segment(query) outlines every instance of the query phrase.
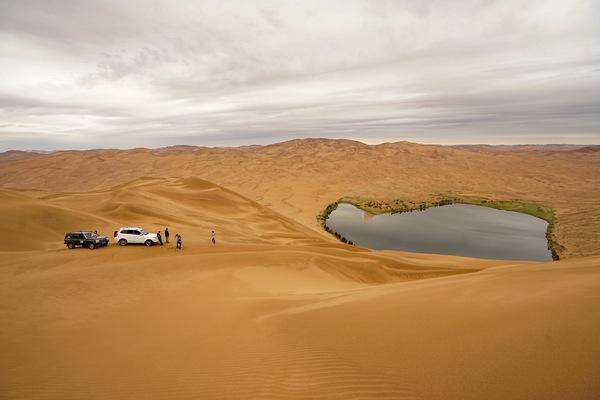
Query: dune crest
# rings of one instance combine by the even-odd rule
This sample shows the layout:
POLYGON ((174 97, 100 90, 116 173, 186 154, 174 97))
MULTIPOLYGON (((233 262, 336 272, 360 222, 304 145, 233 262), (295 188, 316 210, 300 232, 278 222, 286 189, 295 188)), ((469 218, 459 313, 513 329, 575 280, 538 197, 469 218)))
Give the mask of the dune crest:
POLYGON ((553 234, 561 249, 560 258, 600 254, 600 209, 597 205, 600 188, 600 153, 591 151, 536 150, 525 151, 518 148, 492 152, 475 147, 466 149, 402 142, 371 145, 349 140, 301 139, 265 146, 252 146, 248 148, 204 148, 192 147, 156 149, 65 151, 43 154, 21 152, 0 154, 0 187, 41 190, 49 193, 106 189, 144 176, 167 177, 197 177, 223 186, 316 230, 320 229, 316 217, 326 205, 345 196, 387 200, 399 199, 419 201, 426 200, 438 193, 462 196, 473 196, 501 200, 518 199, 539 202, 554 209, 557 220, 553 234))
POLYGON ((0 218, 3 222, 0 243, 0 398, 15 399, 231 399, 597 399, 600 392, 600 313, 600 250, 594 236, 600 210, 593 200, 598 182, 596 153, 526 151, 529 161, 509 151, 491 153, 401 143, 370 146, 361 143, 313 140, 239 149, 182 148, 154 150, 67 152, 31 155, 19 153, 0 156, 0 218), (501 197, 524 196, 535 200, 547 197, 559 216, 558 234, 568 244, 566 260, 546 263, 493 260, 373 250, 342 244, 322 231, 314 218, 322 205, 338 195, 370 193, 376 196, 419 196, 449 187, 460 192, 501 197), (183 235, 185 248, 133 246, 67 250, 61 243, 68 230, 95 229, 111 237, 114 228, 138 224, 150 231, 169 229, 183 235), (79 162, 113 164, 125 154, 138 168, 115 170, 95 180, 76 169, 79 162), (217 245, 210 244, 209 232, 217 231, 217 245), (504 171, 498 182, 486 180, 504 171), (540 171, 555 162, 552 173, 540 171), (549 181, 556 186, 552 195, 547 187, 549 181))

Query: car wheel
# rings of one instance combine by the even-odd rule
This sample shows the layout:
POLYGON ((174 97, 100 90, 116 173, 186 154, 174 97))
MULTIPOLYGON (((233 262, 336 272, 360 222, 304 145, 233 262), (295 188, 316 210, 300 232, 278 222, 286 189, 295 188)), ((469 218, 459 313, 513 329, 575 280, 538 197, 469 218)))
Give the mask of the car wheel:
POLYGON ((69 249, 73 249, 75 247, 73 243, 68 243, 67 246, 69 249))
POLYGON ((124 246, 127 245, 127 241, 124 239, 120 239, 118 242, 118 243, 120 246, 124 246))
POLYGON ((95 247, 94 243, 89 243, 88 246, 89 249, 94 249, 95 247))
POLYGON ((146 240, 145 243, 146 246, 149 247, 153 245, 153 242, 150 240, 146 240))

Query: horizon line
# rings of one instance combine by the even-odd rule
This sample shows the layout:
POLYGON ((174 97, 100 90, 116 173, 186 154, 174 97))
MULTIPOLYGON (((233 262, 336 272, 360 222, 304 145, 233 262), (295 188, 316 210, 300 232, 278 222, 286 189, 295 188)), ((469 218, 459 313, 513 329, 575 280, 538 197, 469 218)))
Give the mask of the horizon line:
POLYGON ((496 147, 514 147, 537 146, 570 146, 577 147, 600 146, 600 144, 586 143, 515 143, 511 144, 505 143, 490 144, 481 142, 477 143, 464 143, 448 144, 419 142, 407 140, 385 141, 374 143, 368 143, 361 140, 348 138, 303 137, 262 144, 257 143, 234 145, 223 145, 219 146, 215 145, 175 144, 157 147, 101 147, 79 148, 66 148, 49 150, 47 149, 11 149, 0 151, 0 154, 12 152, 40 153, 45 154, 72 151, 92 151, 103 150, 107 151, 114 150, 126 151, 137 150, 160 150, 174 148, 221 149, 236 149, 252 147, 265 147, 297 141, 346 141, 359 143, 366 146, 376 146, 388 144, 406 143, 427 146, 454 147, 468 146, 473 147, 479 146, 496 147))

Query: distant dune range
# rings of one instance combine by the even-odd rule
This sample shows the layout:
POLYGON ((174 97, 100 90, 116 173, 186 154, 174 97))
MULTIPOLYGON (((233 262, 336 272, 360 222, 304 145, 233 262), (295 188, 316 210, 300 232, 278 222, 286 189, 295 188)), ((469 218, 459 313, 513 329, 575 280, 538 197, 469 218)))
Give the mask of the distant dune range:
POLYGON ((402 142, 372 146, 347 140, 303 139, 266 146, 251 146, 240 148, 201 148, 182 146, 160 149, 69 151, 47 154, 12 152, 0 154, 0 187, 40 190, 39 197, 49 193, 104 189, 142 177, 194 177, 201 178, 228 188, 320 232, 316 216, 327 204, 345 196, 356 196, 383 200, 402 199, 420 201, 439 193, 466 196, 479 196, 494 199, 520 199, 540 202, 554 208, 557 220, 554 235, 561 258, 600 254, 600 155, 599 146, 579 148, 565 151, 565 146, 548 146, 551 150, 538 150, 544 146, 516 147, 515 151, 487 151, 488 146, 469 146, 470 150, 402 142))
POLYGON ((46 154, 10 152, 0 156, 0 399, 522 399, 597 399, 600 394, 600 204, 600 153, 591 148, 551 150, 527 149, 492 151, 399 143, 369 146, 353 141, 299 140, 268 146, 253 146, 237 149, 172 148, 155 150, 61 152, 46 154), (438 193, 538 201, 554 208, 557 214, 556 238, 562 246, 562 261, 543 263, 506 261, 374 250, 345 245, 323 232, 315 217, 325 205, 343 196, 362 196, 377 199, 422 200, 438 193), (140 225, 154 232, 167 226, 184 236, 184 251, 167 246, 67 250, 62 244, 63 233, 75 229, 96 229, 111 236, 114 229, 126 224, 140 225), (209 244, 210 229, 217 230, 217 246, 209 244))

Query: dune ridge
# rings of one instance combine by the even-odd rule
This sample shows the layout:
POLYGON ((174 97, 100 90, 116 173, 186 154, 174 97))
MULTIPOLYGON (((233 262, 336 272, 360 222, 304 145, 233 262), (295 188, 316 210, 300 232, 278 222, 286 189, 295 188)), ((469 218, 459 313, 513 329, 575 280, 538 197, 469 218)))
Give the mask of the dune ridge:
POLYGON ((71 152, 29 155, 14 152, 0 157, 0 302, 0 399, 382 399, 597 399, 600 392, 600 313, 600 254, 592 232, 597 227, 596 154, 569 155, 570 151, 532 153, 530 161, 507 150, 498 155, 404 143, 369 146, 355 142, 314 140, 240 149, 189 149, 71 152), (471 194, 548 199, 559 214, 560 238, 564 239, 566 259, 547 263, 494 260, 374 250, 341 244, 322 231, 314 217, 324 202, 341 193, 421 197, 450 186, 471 194), (122 225, 140 225, 150 231, 169 229, 184 236, 183 252, 170 246, 133 246, 67 250, 61 241, 68 230, 97 229, 108 236, 122 225), (85 163, 103 168, 122 159, 138 167, 111 169, 99 176, 79 167, 85 163), (507 173, 499 182, 486 182, 508 162, 507 173), (429 167, 437 160, 449 170, 439 177, 429 167), (217 246, 209 242, 210 229, 217 230, 217 246), (549 181, 557 186, 552 195, 544 186, 549 181))
POLYGON ((0 187, 37 190, 38 195, 60 192, 105 189, 145 176, 166 177, 198 177, 228 188, 320 232, 316 217, 326 205, 346 196, 385 200, 400 199, 422 201, 440 193, 451 195, 480 197, 501 200, 518 199, 539 202, 554 209, 557 221, 553 231, 554 241, 559 244, 561 258, 600 254, 597 244, 600 240, 600 209, 597 205, 600 191, 600 153, 580 151, 525 151, 511 150, 492 152, 404 142, 370 145, 348 140, 302 139, 265 146, 252 146, 248 148, 181 148, 116 150, 64 151, 47 154, 11 153, 0 154, 0 187))
MULTIPOLYGON (((479 272, 444 274, 443 267, 434 275, 436 260, 429 257, 386 253, 397 263, 386 266, 354 251, 283 245, 254 246, 226 245, 221 248, 196 248, 177 254, 174 249, 118 248, 86 250, 14 253, 0 261, 0 288, 2 295, 0 342, 3 392, 10 399, 140 398, 297 398, 494 399, 517 398, 542 399, 566 398, 595 399, 600 389, 597 382, 600 323, 596 310, 600 302, 600 259, 596 257, 542 264, 490 262, 479 272), (408 276, 391 274, 389 268, 408 276)), ((463 268, 478 260, 456 258, 454 262, 463 268)), ((437 257, 440 268, 452 259, 437 257)))

